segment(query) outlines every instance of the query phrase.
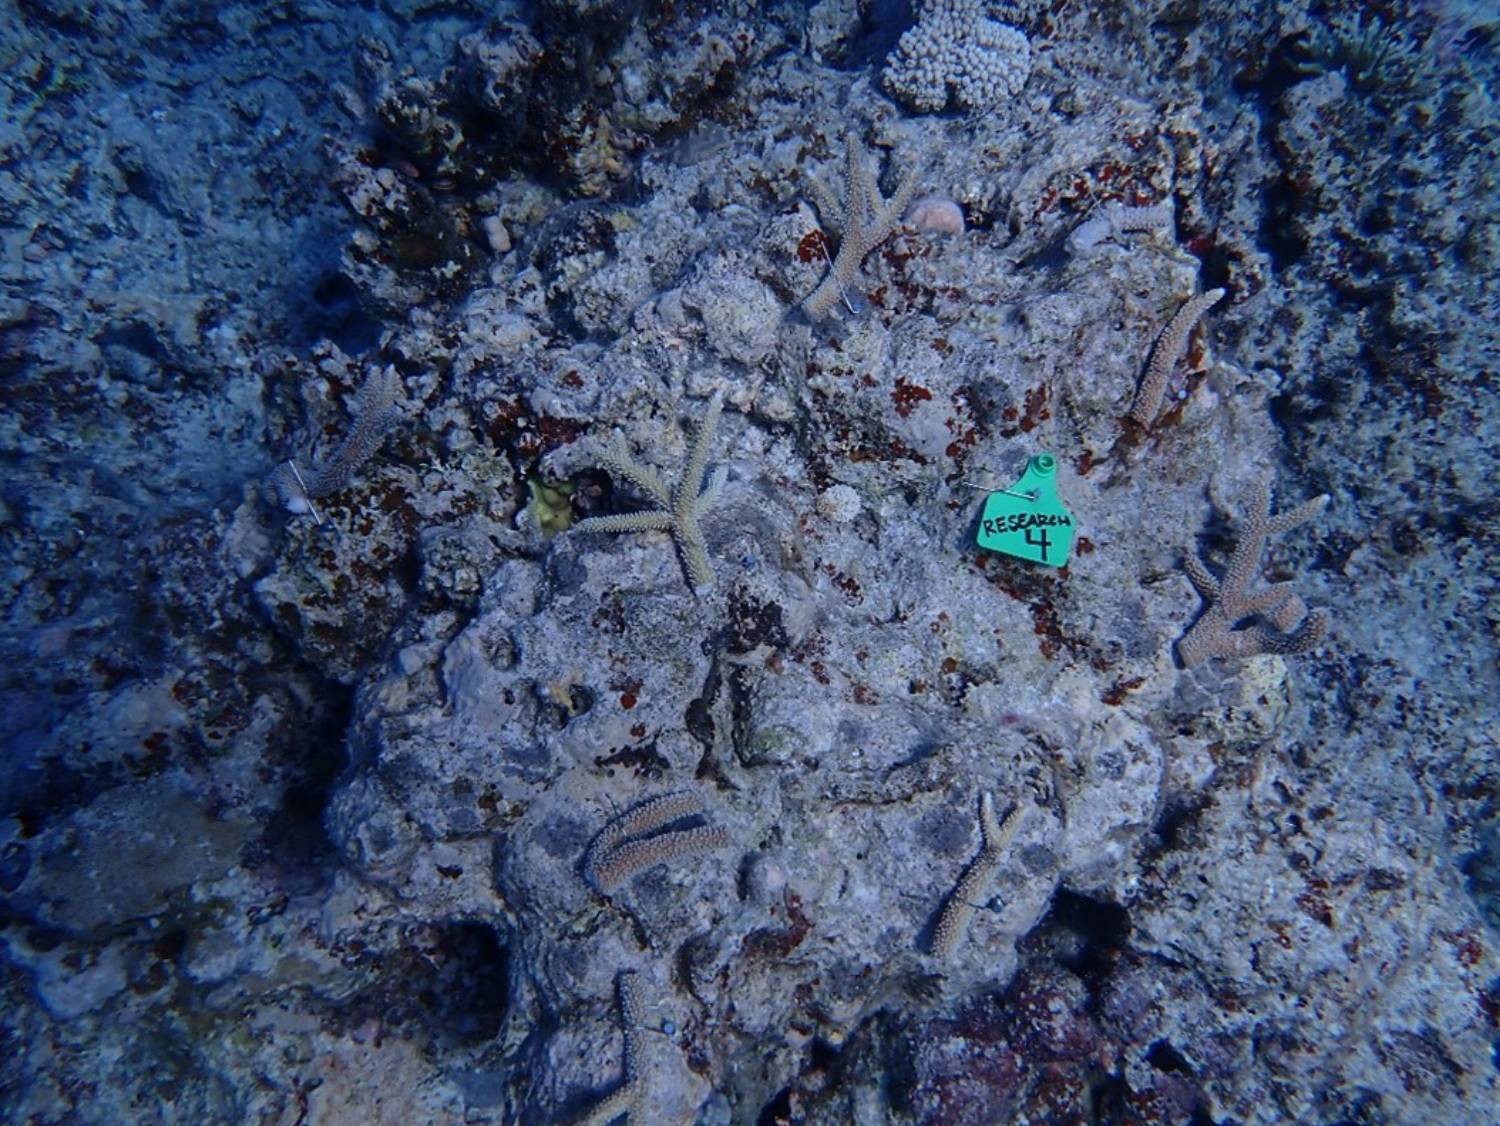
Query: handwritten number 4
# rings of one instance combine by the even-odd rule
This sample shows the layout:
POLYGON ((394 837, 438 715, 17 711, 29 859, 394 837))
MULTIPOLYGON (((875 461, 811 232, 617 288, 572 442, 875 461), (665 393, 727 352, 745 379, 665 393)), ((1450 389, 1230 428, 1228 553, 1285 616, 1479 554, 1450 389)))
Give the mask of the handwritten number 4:
POLYGON ((1045 528, 1036 528, 1028 527, 1024 534, 1024 540, 1028 545, 1040 548, 1040 560, 1047 561, 1047 552, 1050 545, 1050 540, 1045 528))

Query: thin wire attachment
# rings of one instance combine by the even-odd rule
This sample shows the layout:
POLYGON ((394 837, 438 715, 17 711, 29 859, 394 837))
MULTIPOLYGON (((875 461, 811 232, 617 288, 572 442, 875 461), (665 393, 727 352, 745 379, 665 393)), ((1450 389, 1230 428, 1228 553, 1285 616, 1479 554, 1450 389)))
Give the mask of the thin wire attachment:
POLYGON ((1034 502, 1039 498, 1040 494, 1038 490, 1018 491, 1006 488, 996 488, 992 486, 966 480, 959 482, 968 487, 989 493, 996 493, 1025 500, 1029 502, 1034 502))
POLYGON ((294 460, 288 459, 287 464, 296 480, 315 522, 315 526, 320 527, 323 521, 314 504, 306 484, 294 460))
MULTIPOLYGON (((851 315, 857 315, 857 311, 849 299, 844 287, 840 283, 839 290, 841 299, 851 315)), ((827 242, 825 238, 819 240, 819 247, 831 271, 834 265, 833 260, 828 252, 827 242)))

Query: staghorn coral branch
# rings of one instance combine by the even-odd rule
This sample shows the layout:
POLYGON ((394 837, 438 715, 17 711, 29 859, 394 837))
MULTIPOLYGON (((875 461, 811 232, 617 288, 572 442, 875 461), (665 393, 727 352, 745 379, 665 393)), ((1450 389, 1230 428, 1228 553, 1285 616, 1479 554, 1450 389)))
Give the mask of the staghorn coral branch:
POLYGON ((1184 558, 1182 565, 1191 583, 1205 602, 1218 598, 1220 585, 1218 580, 1197 557, 1191 555, 1184 558))
POLYGON ((696 499, 694 503, 694 514, 701 518, 717 501, 727 481, 727 467, 719 466, 711 476, 703 491, 696 499))
POLYGON ((608 893, 647 869, 661 863, 682 857, 726 847, 732 842, 726 829, 710 826, 701 826, 683 830, 663 833, 643 839, 624 842, 598 860, 590 867, 589 878, 601 892, 608 893))
POLYGON ((839 246, 828 273, 802 306, 810 317, 821 320, 832 310, 853 282, 866 255, 887 238, 911 198, 916 186, 915 175, 907 173, 890 200, 882 200, 873 176, 866 162, 863 146, 852 132, 847 139, 847 161, 844 180, 846 202, 841 216, 835 217, 825 210, 829 201, 827 193, 820 188, 814 201, 824 222, 841 227, 839 246))
POLYGON ((664 825, 689 817, 702 816, 704 809, 701 799, 695 793, 685 791, 657 796, 611 822, 599 835, 586 854, 583 874, 594 887, 606 894, 658 863, 728 846, 733 841, 726 829, 706 825, 649 835, 664 825))
POLYGON ((1152 350, 1146 370, 1128 417, 1143 429, 1149 429, 1155 420, 1172 373, 1185 351, 1191 331, 1201 317, 1224 297, 1226 290, 1215 288, 1187 301, 1170 320, 1158 338, 1152 350))
POLYGON ((700 521, 717 499, 727 479, 727 471, 720 466, 705 485, 703 480, 711 445, 722 410, 722 391, 715 391, 691 444, 684 472, 674 488, 669 491, 656 471, 635 461, 617 433, 613 448, 602 455, 602 461, 646 492, 657 507, 640 512, 586 518, 573 525, 573 531, 614 533, 665 530, 671 533, 679 551, 691 586, 697 592, 713 585, 714 577, 700 521))
POLYGON ((704 809, 701 797, 693 791, 679 791, 661 795, 650 799, 612 821, 600 835, 597 844, 610 848, 627 838, 646 834, 678 819, 703 813, 704 809))
POLYGON ((722 392, 715 392, 710 401, 690 447, 688 460, 677 486, 670 497, 674 520, 685 523, 693 518, 696 502, 704 487, 704 480, 711 438, 717 427, 722 410, 723 400, 722 392))
POLYGON ((838 203, 833 194, 819 178, 809 176, 806 180, 807 192, 817 212, 822 225, 826 231, 837 237, 842 237, 845 227, 845 207, 838 203))
POLYGON ((635 461, 628 448, 622 435, 618 431, 613 435, 612 446, 602 456, 603 463, 642 489, 658 507, 665 509, 671 507, 671 494, 656 471, 635 461))
POLYGON ((322 523, 311 502, 347 488, 357 472, 381 446, 392 424, 399 418, 402 408, 402 386, 393 366, 368 375, 353 404, 355 419, 349 433, 330 458, 303 471, 292 461, 287 461, 271 474, 269 483, 282 507, 293 513, 309 513, 322 523))
POLYGON ((624 1114, 633 1121, 642 1104, 646 1086, 642 1068, 639 1031, 644 1024, 644 1014, 637 990, 635 970, 620 971, 617 980, 617 995, 622 1033, 622 1081, 619 1087, 576 1122, 576 1126, 606 1126, 624 1114))
POLYGON ((1326 635, 1329 619, 1322 612, 1308 613, 1304 602, 1284 582, 1251 594, 1249 587, 1259 573, 1261 559, 1268 537, 1288 532, 1316 517, 1330 500, 1326 494, 1317 496, 1286 512, 1271 515, 1269 486, 1260 482, 1252 490, 1240 531, 1222 578, 1215 578, 1199 560, 1190 556, 1183 563, 1188 577, 1207 605, 1201 616, 1176 645, 1184 667, 1191 667, 1214 657, 1244 657, 1265 654, 1289 655, 1308 651, 1326 635), (1262 619, 1246 625, 1239 624, 1249 617, 1262 619))
POLYGON ((980 821, 983 844, 981 850, 966 869, 944 905, 934 928, 931 946, 932 953, 941 959, 949 957, 965 933, 976 904, 1000 867, 1006 849, 1020 826, 1023 811, 1019 805, 1012 809, 1003 823, 997 823, 992 794, 985 792, 980 798, 980 821))
POLYGON ((576 522, 573 528, 585 532, 624 533, 659 530, 672 531, 673 521, 670 513, 653 510, 642 512, 614 514, 587 518, 576 522))

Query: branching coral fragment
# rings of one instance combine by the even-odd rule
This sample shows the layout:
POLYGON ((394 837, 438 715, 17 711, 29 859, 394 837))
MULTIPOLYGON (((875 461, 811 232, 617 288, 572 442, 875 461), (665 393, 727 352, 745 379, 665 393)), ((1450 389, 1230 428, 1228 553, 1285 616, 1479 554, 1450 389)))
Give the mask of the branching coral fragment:
POLYGON ((1087 254, 1107 239, 1118 240, 1123 233, 1166 231, 1172 230, 1175 219, 1172 200, 1165 199, 1155 204, 1146 206, 1132 206, 1119 201, 1107 201, 1092 215, 1072 231, 1067 238, 1067 247, 1070 253, 1087 254))
POLYGON ((644 1022, 644 1015, 636 985, 636 972, 627 970, 620 972, 616 983, 623 1041, 622 1050, 622 1084, 578 1121, 577 1126, 607 1126, 623 1115, 629 1115, 629 1121, 635 1121, 642 1104, 646 1085, 641 1066, 640 1030, 644 1022))
POLYGON ((810 317, 820 320, 829 314, 855 279, 865 256, 887 238, 912 197, 916 184, 914 175, 908 172, 890 200, 883 200, 865 158, 863 147, 858 138, 850 134, 848 141, 844 207, 837 207, 829 194, 819 186, 810 189, 821 220, 838 228, 840 235, 839 248, 828 273, 820 284, 803 302, 802 307, 810 317))
POLYGON ((1286 655, 1304 652, 1316 645, 1327 632, 1328 618, 1321 612, 1309 614, 1301 598, 1290 590, 1290 583, 1277 583, 1253 594, 1248 590, 1257 573, 1267 539, 1300 526, 1320 513, 1330 498, 1325 494, 1312 498, 1290 511, 1271 516, 1269 489, 1263 482, 1254 488, 1241 525, 1243 525, 1222 579, 1215 578, 1197 557, 1187 556, 1183 569, 1207 605, 1201 617, 1177 643, 1178 654, 1187 668, 1215 657, 1244 657, 1262 654, 1286 655), (1261 620, 1236 628, 1247 619, 1261 620))
POLYGON ((728 471, 721 466, 703 486, 709 450, 722 408, 722 393, 715 392, 697 432, 682 475, 674 489, 669 490, 656 470, 636 462, 619 433, 615 434, 613 447, 602 455, 603 463, 642 490, 656 507, 644 511, 586 518, 573 526, 573 531, 618 533, 660 530, 670 532, 679 550, 691 585, 696 591, 712 586, 714 579, 700 520, 716 501, 726 481, 728 471))
POLYGON ((1149 429, 1157 417, 1172 372, 1185 351, 1191 331, 1201 317, 1224 297, 1225 289, 1215 288, 1187 301, 1170 320, 1153 347, 1146 370, 1128 417, 1143 429, 1149 429))
POLYGON ((347 437, 327 461, 301 469, 292 460, 284 463, 270 476, 270 484, 280 504, 289 512, 316 514, 312 501, 347 488, 356 472, 379 448, 401 411, 401 383, 393 368, 389 366, 382 371, 372 374, 361 389, 354 405, 355 421, 347 437))
POLYGON ((668 860, 728 846, 732 842, 728 832, 721 828, 706 825, 647 835, 672 822, 703 815, 704 807, 700 797, 689 790, 657 796, 615 819, 601 832, 587 852, 584 867, 585 878, 601 892, 608 893, 648 868, 668 860))
POLYGON ((976 904, 1000 867, 1005 851, 1019 827, 1022 819, 1022 809, 1018 804, 1007 816, 1003 823, 997 822, 992 794, 985 792, 980 798, 980 823, 983 841, 981 851, 968 866, 942 909, 934 929, 931 944, 931 952, 941 959, 950 956, 965 933, 976 904))

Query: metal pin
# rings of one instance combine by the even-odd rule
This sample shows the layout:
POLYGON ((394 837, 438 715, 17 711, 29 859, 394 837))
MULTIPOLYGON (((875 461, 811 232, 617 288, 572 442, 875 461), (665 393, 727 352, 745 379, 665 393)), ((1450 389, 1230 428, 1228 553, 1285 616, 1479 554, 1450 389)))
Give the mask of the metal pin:
POLYGON ((310 513, 314 518, 315 526, 320 527, 323 521, 314 504, 300 471, 293 460, 288 459, 287 464, 290 468, 302 492, 310 513))
MULTIPOLYGON (((842 284, 839 287, 840 297, 851 315, 858 315, 842 284)), ((819 246, 831 271, 834 267, 833 259, 829 256, 826 239, 819 239, 819 246)))
POLYGON ((1039 491, 1033 490, 1022 492, 1004 488, 998 488, 962 479, 960 483, 968 487, 991 493, 997 493, 1033 502, 1039 498, 1039 491))

